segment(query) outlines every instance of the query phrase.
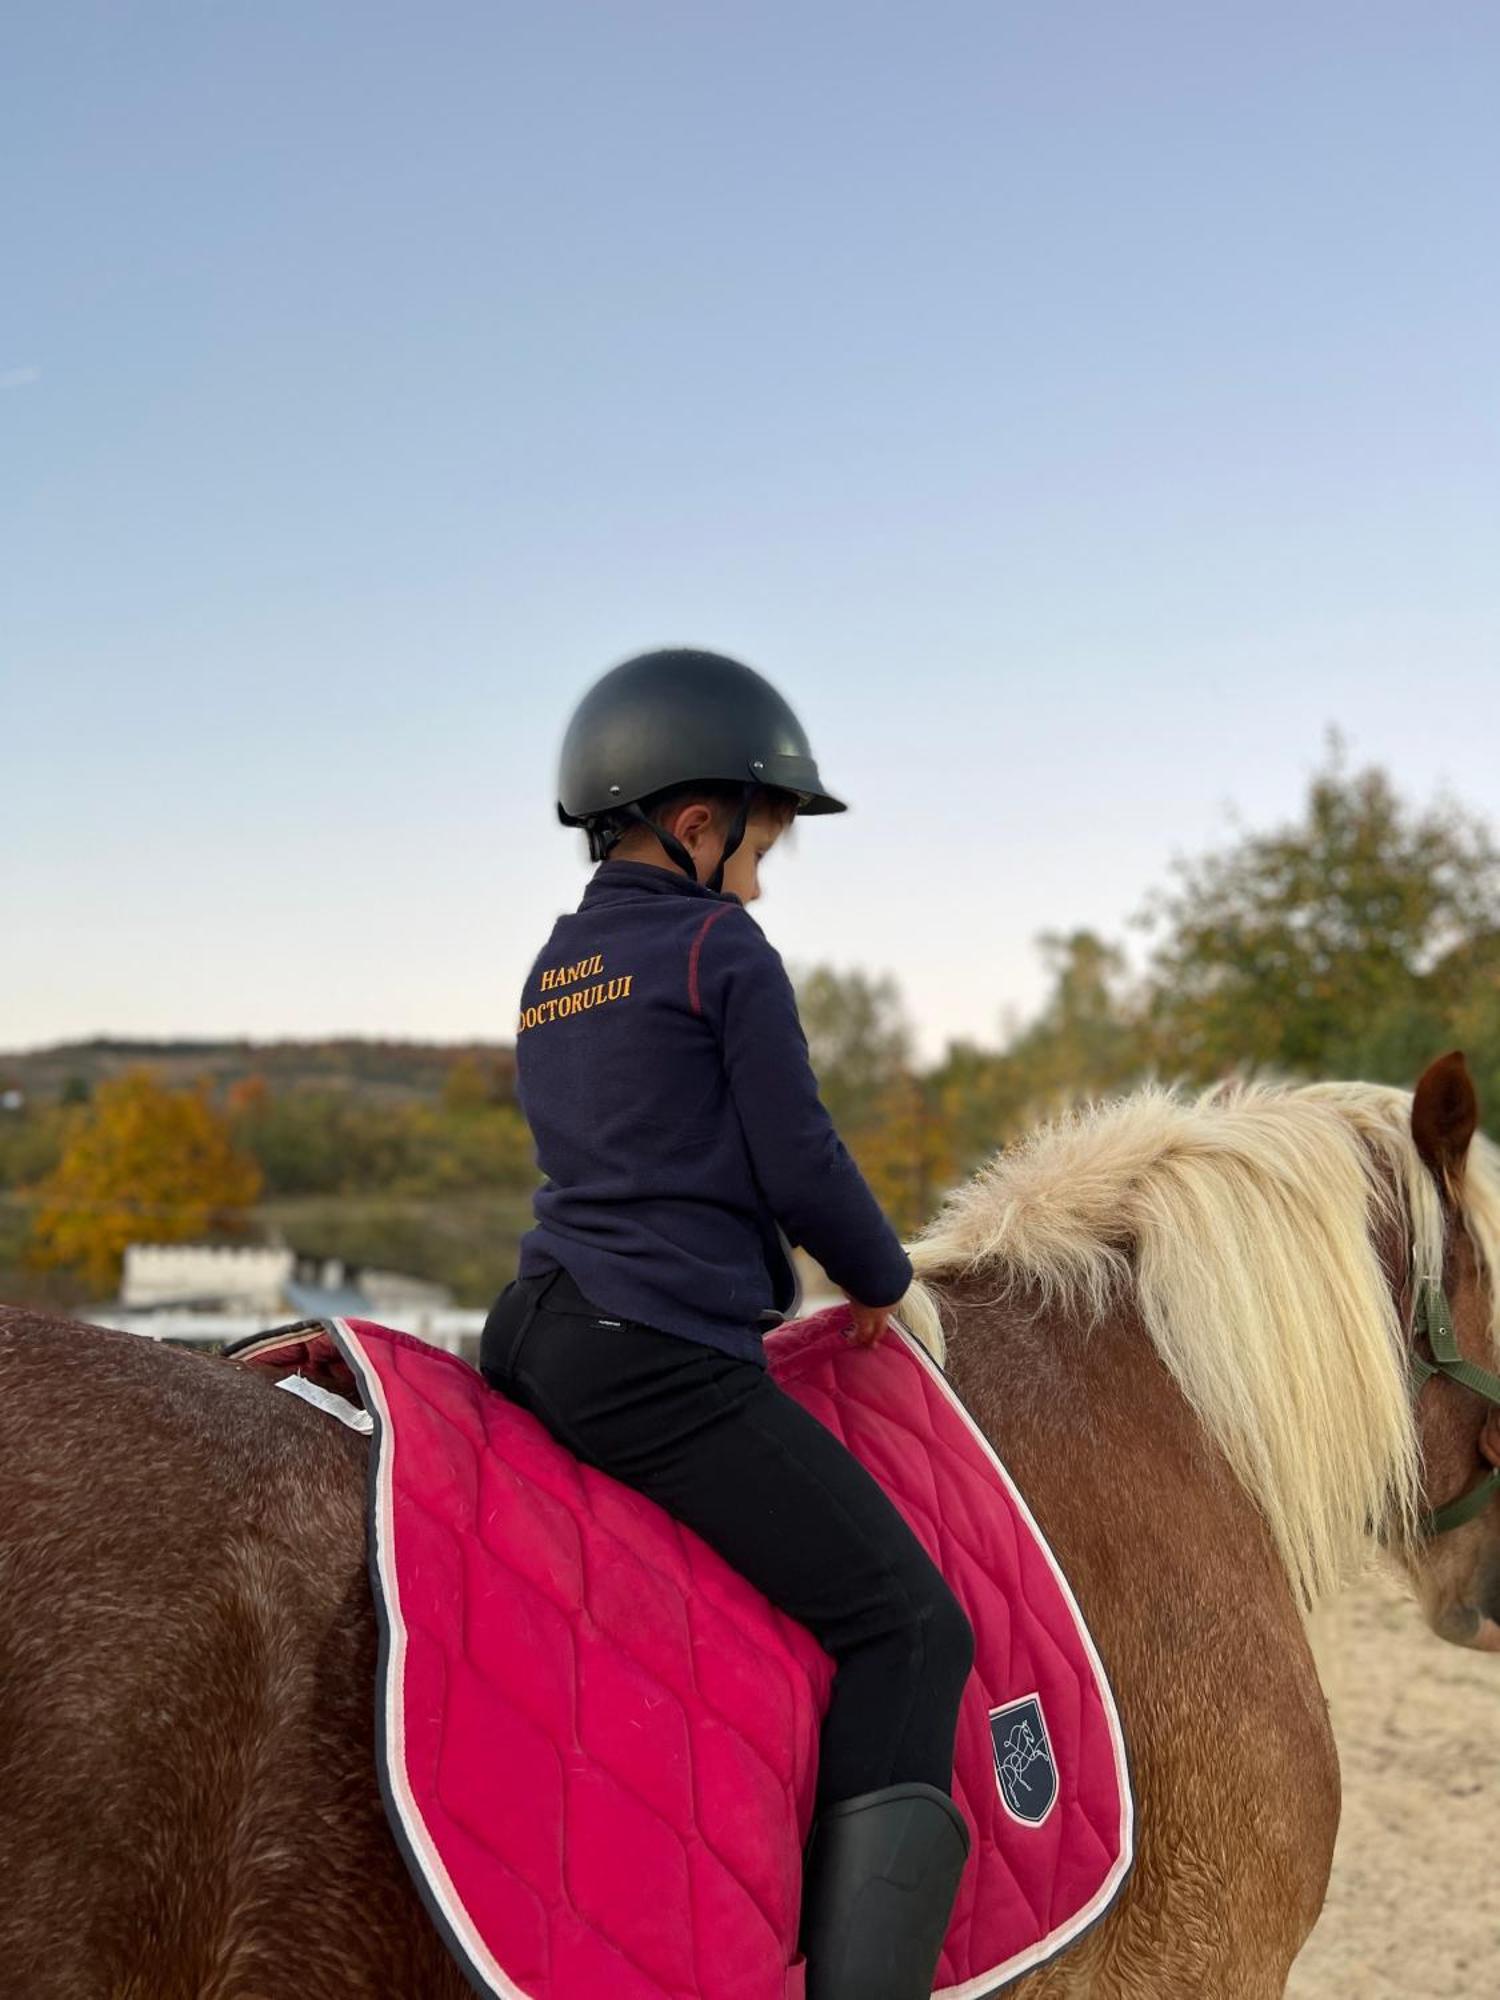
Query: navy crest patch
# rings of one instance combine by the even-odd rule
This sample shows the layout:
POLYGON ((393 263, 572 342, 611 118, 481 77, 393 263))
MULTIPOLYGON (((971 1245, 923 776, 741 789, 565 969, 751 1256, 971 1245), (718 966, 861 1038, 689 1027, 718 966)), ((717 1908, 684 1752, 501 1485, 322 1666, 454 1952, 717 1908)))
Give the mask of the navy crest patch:
POLYGON ((1038 1694, 1032 1694, 991 1711, 989 1719, 997 1783, 1004 1806, 1011 1817, 1024 1824, 1037 1827, 1047 1819, 1058 1795, 1058 1779, 1054 1756, 1038 1694))

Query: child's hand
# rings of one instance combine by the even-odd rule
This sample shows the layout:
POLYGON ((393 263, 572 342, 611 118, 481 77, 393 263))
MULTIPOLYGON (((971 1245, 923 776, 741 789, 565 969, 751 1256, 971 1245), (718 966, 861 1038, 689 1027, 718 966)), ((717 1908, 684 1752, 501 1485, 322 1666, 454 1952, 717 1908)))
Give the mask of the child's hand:
POLYGON ((872 1347, 880 1341, 884 1333, 891 1306, 876 1307, 864 1304, 845 1292, 851 1307, 851 1325, 847 1336, 853 1344, 863 1347, 872 1347))

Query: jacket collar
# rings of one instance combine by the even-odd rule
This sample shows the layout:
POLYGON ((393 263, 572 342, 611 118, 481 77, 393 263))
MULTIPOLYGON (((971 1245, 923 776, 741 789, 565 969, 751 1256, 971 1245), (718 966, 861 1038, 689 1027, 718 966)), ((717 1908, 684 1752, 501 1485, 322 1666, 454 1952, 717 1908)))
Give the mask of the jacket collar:
POLYGON ((606 859, 597 866, 585 889, 580 907, 585 907, 605 896, 648 893, 694 897, 716 904, 727 902, 739 905, 741 899, 731 891, 715 892, 702 883, 690 881, 680 870, 663 868, 654 864, 620 859, 606 859))

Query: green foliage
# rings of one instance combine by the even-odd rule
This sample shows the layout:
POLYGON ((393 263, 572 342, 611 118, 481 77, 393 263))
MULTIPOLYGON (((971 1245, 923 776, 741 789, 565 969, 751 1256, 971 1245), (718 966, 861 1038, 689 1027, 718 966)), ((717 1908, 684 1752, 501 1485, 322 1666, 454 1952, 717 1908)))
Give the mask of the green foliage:
POLYGON ((0 1189, 23 1189, 40 1180, 55 1169, 61 1156, 69 1125, 66 1111, 59 1104, 43 1104, 32 1099, 22 1111, 0 1115, 0 1189))
POLYGON ((1454 1045, 1465 1049, 1492 1122, 1500 1121, 1500 860, 1486 824, 1450 802, 1420 812, 1402 801, 1381 770, 1346 773, 1336 744, 1295 823, 1270 833, 1249 832, 1207 857, 1178 865, 1176 886, 1151 898, 1138 921, 1157 936, 1145 975, 1132 980, 1123 950, 1086 932, 1042 938, 1054 984, 1038 1018, 999 1052, 955 1041, 929 1079, 947 1107, 957 1171, 965 1173, 1067 1099, 1121 1092, 1151 1073, 1196 1083, 1255 1067, 1292 1076, 1362 1078, 1410 1086, 1433 1057, 1454 1045))
POLYGON ((1500 935, 1500 856, 1484 823, 1455 805, 1415 812, 1400 800, 1385 773, 1375 769, 1347 775, 1336 748, 1328 766, 1316 775, 1301 819, 1269 834, 1250 834, 1226 850, 1178 867, 1178 887, 1151 900, 1141 921, 1163 932, 1151 961, 1150 1017, 1156 1053, 1164 1070, 1200 1079, 1248 1064, 1306 1077, 1347 1076, 1411 1083, 1428 1059, 1485 1018, 1473 1011, 1488 977, 1492 987, 1495 941, 1500 935))
POLYGON ((1142 1072, 1149 1062, 1149 1047, 1143 1021, 1141 997, 1131 991, 1124 953, 1085 929, 1069 934, 1045 934, 1039 942, 1054 985, 1037 1022, 1014 1041, 1007 1052, 1028 1102, 1113 1089, 1142 1072))
POLYGON ((966 1039, 950 1040, 943 1058, 928 1077, 945 1112, 953 1155, 955 1179, 972 1170, 1023 1128, 1033 1083, 1024 1068, 1008 1054, 982 1047, 966 1039))
POLYGON ((966 1041, 952 1042, 932 1078, 949 1121, 956 1178, 974 1168, 1038 1119, 1057 1112, 1068 1100, 1122 1090, 1148 1073, 1152 1054, 1144 1017, 1147 998, 1131 986, 1123 952, 1087 931, 1046 935, 1039 941, 1052 976, 1052 989, 1037 1019, 999 1052, 985 1051, 966 1041))
POLYGON ((934 1188, 943 1184, 952 1166, 944 1111, 913 1063, 913 1033, 894 979, 816 966, 796 976, 798 1007, 822 1100, 878 1200, 899 1231, 912 1231, 929 1209, 934 1188))
POLYGON ((451 1070, 469 1060, 478 1065, 490 1081, 496 1101, 514 1102, 514 1049, 508 1044, 443 1045, 376 1039, 270 1042, 186 1040, 162 1041, 101 1038, 6 1056, 7 1079, 24 1087, 31 1102, 53 1102, 70 1097, 83 1102, 102 1083, 144 1064, 167 1087, 193 1087, 206 1077, 216 1092, 229 1093, 256 1076, 277 1096, 307 1089, 391 1103, 431 1102, 440 1097, 451 1070))
POLYGON ((357 1194, 272 1200, 262 1207, 262 1220, 290 1242, 312 1253, 393 1269, 449 1286, 459 1304, 486 1308, 515 1273, 520 1235, 532 1224, 529 1195, 472 1191, 434 1197, 357 1194))
POLYGON ((483 1062, 473 1055, 464 1055, 455 1062, 445 1078, 442 1091, 442 1104, 445 1112, 461 1116, 481 1113, 494 1105, 514 1101, 509 1079, 502 1077, 496 1064, 483 1062))
POLYGON ((480 1103, 459 1111, 428 1104, 390 1105, 316 1091, 301 1091, 282 1096, 267 1094, 240 1111, 234 1124, 238 1138, 261 1166, 270 1195, 383 1192, 418 1195, 487 1187, 502 1190, 530 1189, 536 1179, 531 1138, 521 1114, 513 1105, 480 1103))
POLYGON ((839 1130, 852 1134, 874 1119, 881 1097, 911 1070, 912 1037, 895 981, 887 975, 878 979, 858 970, 846 974, 823 966, 795 975, 798 1008, 823 1101, 839 1130))

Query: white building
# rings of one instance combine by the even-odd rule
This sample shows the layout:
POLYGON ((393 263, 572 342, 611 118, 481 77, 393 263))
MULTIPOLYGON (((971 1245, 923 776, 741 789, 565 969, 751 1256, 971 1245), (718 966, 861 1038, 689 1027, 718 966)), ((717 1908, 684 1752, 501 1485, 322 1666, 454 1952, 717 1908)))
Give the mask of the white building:
POLYGON ((125 1251, 119 1302, 126 1310, 195 1306, 256 1314, 281 1312, 287 1305, 286 1291, 296 1276, 296 1255, 289 1247, 174 1244, 131 1244, 125 1251))
POLYGON ((164 1338, 227 1342, 246 1334, 303 1319, 333 1317, 367 1318, 395 1325, 438 1344, 457 1348, 477 1338, 485 1314, 454 1307, 449 1288, 405 1273, 300 1253, 282 1245, 132 1244, 125 1253, 119 1299, 86 1311, 89 1322, 164 1338))

